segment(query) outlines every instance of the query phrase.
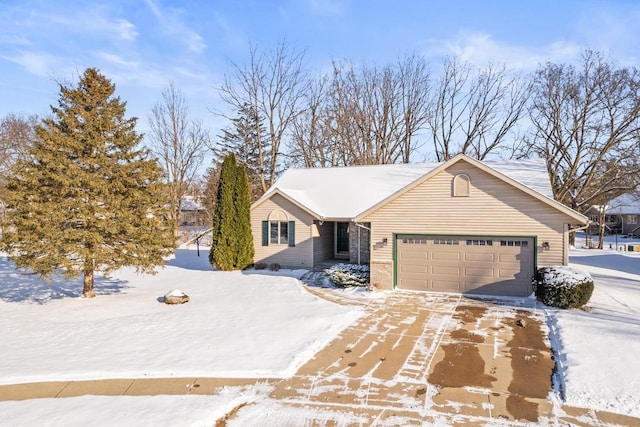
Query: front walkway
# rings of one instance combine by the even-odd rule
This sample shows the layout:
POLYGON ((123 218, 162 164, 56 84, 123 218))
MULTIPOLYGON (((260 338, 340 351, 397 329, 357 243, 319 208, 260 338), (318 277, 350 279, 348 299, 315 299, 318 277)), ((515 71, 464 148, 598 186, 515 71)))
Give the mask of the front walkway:
POLYGON ((48 397, 67 397, 88 394, 108 395, 217 394, 225 387, 265 384, 271 389, 266 399, 256 402, 249 400, 228 415, 228 423, 250 424, 257 411, 262 425, 286 425, 283 415, 300 414, 296 424, 395 425, 446 424, 451 425, 522 425, 533 423, 548 425, 601 425, 608 423, 623 425, 639 425, 640 420, 609 413, 568 407, 550 399, 553 362, 546 341, 547 330, 542 314, 525 306, 536 303, 530 300, 500 301, 478 301, 455 295, 400 292, 355 295, 347 291, 309 286, 308 291, 320 297, 340 304, 359 305, 365 314, 358 322, 347 328, 288 379, 239 379, 203 378, 139 379, 46 383, 0 386, 0 401, 48 397))

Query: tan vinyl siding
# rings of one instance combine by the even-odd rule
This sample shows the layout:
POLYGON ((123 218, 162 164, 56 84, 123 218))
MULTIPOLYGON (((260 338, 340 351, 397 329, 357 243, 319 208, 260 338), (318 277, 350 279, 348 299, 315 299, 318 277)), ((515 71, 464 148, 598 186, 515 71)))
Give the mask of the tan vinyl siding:
POLYGON ((317 228, 313 232, 313 247, 314 265, 319 262, 332 259, 334 254, 334 222, 324 222, 321 224, 317 220, 313 226, 317 228))
POLYGON ((313 218, 306 212, 280 195, 276 194, 251 210, 251 220, 255 251, 254 262, 267 264, 278 263, 283 267, 294 268, 311 268, 313 264, 313 244, 311 235, 313 222, 313 218), (269 246, 262 246, 262 221, 267 221, 274 211, 281 211, 273 215, 279 214, 281 219, 283 212, 287 221, 295 221, 295 246, 291 247, 285 244, 269 244, 269 246))
POLYGON ((493 236, 537 236, 537 262, 540 266, 566 263, 566 255, 565 224, 574 222, 570 217, 499 179, 463 161, 459 162, 373 212, 362 220, 372 222, 371 249, 371 263, 392 261, 393 257, 393 233, 412 234, 482 235, 493 236), (468 197, 453 197, 452 187, 453 179, 457 174, 466 174, 470 180, 470 192, 468 197), (543 250, 541 246, 544 241, 549 242, 549 250, 543 250), (387 239, 384 245, 382 239, 387 239))

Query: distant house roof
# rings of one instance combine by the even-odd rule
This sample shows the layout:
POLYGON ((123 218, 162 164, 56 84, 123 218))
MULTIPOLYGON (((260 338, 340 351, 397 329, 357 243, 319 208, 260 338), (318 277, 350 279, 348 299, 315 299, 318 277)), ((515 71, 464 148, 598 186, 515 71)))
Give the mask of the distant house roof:
POLYGON ((203 211, 204 207, 193 197, 195 196, 186 196, 182 198, 181 203, 181 211, 203 211))
MULTIPOLYGON (((388 198, 444 163, 422 163, 418 164, 400 164, 302 169, 288 169, 255 205, 277 193, 293 201, 318 217, 323 218, 354 218, 388 198)), ((549 198, 553 197, 545 161, 538 159, 512 161, 502 160, 481 162, 486 166, 549 198)))
POLYGON ((640 214, 640 194, 635 194, 625 194, 618 197, 610 201, 607 205, 606 213, 609 214, 619 215, 622 214, 640 214))

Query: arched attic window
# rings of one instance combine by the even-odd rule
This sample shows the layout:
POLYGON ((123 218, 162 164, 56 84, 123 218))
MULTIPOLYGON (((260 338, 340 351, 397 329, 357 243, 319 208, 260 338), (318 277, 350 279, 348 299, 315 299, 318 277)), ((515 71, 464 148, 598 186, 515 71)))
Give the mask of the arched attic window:
POLYGON ((282 245, 295 246, 295 221, 289 220, 288 215, 283 210, 274 210, 269 215, 267 220, 262 222, 262 246, 277 245, 282 245))
POLYGON ((468 175, 464 174, 458 174, 453 178, 452 183, 452 193, 453 197, 469 197, 470 193, 470 179, 468 175))

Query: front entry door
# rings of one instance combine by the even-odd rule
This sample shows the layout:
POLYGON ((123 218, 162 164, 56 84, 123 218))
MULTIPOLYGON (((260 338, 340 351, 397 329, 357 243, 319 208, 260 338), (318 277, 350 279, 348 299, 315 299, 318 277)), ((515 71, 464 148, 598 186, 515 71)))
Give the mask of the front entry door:
POLYGON ((336 233, 336 252, 340 254, 340 253, 344 254, 349 252, 349 222, 339 222, 335 224, 337 228, 336 233))

